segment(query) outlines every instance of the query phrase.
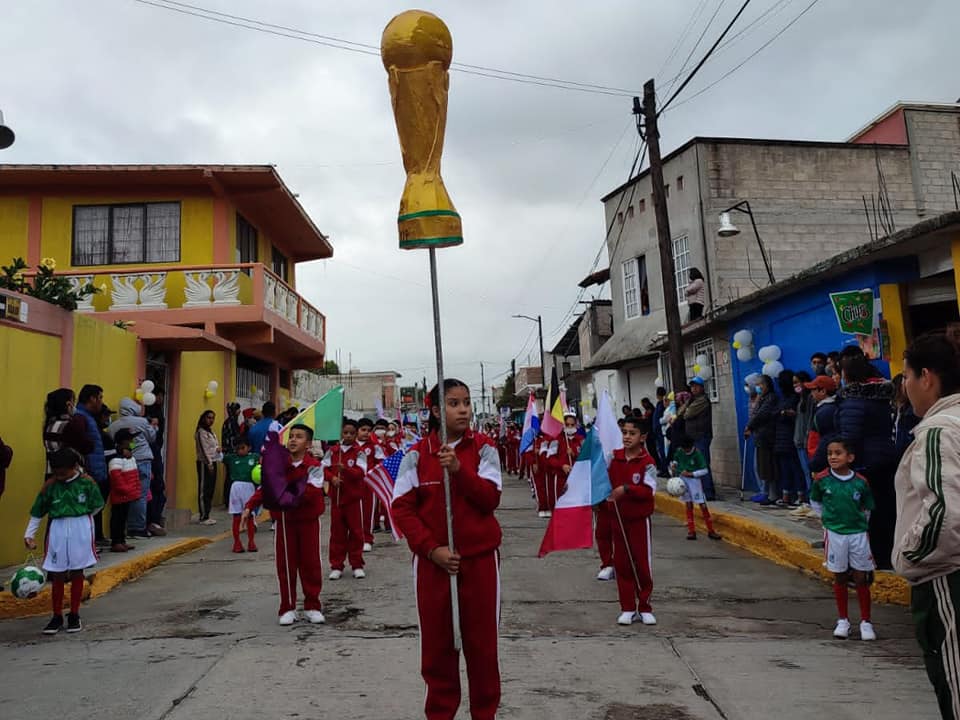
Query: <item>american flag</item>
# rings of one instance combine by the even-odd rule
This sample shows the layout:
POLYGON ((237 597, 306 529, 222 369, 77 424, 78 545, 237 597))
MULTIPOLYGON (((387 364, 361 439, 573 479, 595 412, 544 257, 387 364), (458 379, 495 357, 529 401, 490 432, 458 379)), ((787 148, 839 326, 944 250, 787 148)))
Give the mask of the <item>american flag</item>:
POLYGON ((400 540, 402 536, 394 522, 391 511, 391 505, 395 481, 405 452, 401 451, 389 456, 366 474, 364 481, 369 485, 380 501, 387 514, 393 536, 395 541, 400 540))

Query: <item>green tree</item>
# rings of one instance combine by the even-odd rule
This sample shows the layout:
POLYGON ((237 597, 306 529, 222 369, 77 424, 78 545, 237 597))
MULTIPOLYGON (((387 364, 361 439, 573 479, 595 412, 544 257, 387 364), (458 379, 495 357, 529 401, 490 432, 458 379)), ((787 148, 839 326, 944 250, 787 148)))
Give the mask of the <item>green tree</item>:
POLYGON ((328 375, 336 375, 340 374, 340 371, 338 365, 334 360, 328 360, 324 362, 323 374, 328 375))
POLYGON ((505 380, 502 392, 496 403, 500 405, 505 405, 512 406, 515 401, 516 392, 515 383, 515 377, 514 373, 510 373, 505 380))

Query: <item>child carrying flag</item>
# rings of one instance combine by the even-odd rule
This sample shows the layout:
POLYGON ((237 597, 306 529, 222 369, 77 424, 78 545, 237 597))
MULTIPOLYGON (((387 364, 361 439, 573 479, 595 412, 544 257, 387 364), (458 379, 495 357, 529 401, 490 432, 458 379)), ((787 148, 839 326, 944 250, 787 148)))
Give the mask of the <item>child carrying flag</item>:
POLYGON ((357 442, 358 422, 344 417, 341 434, 341 442, 327 450, 322 462, 325 481, 329 484, 331 501, 331 527, 329 557, 331 567, 330 580, 341 579, 348 555, 355 579, 365 578, 363 554, 364 544, 364 530, 362 522, 362 503, 365 492, 373 494, 364 481, 367 470, 367 456, 357 442))
POLYGON ((458 380, 446 379, 442 404, 437 386, 430 392, 430 433, 407 453, 402 462, 394 489, 392 508, 395 525, 405 536, 414 555, 413 565, 421 640, 421 673, 426 685, 425 715, 432 720, 453 720, 460 704, 459 652, 454 647, 452 622, 451 575, 457 576, 460 622, 469 685, 470 713, 472 720, 494 720, 500 700, 500 679, 497 647, 500 591, 498 550, 502 533, 494 514, 501 497, 501 472, 497 450, 471 429, 471 402, 468 386, 458 380), (449 472, 455 553, 450 551, 443 480, 444 468, 449 472), (448 437, 445 446, 440 442, 440 412, 445 412, 448 437))
POLYGON ((622 428, 623 448, 614 451, 608 471, 613 490, 607 502, 613 528, 613 557, 621 611, 617 621, 620 625, 629 625, 639 618, 646 625, 656 625, 656 620, 650 602, 653 586, 651 567, 652 554, 650 517, 654 510, 654 495, 657 479, 656 463, 646 450, 645 442, 650 426, 649 421, 633 416, 624 419, 622 428))
POLYGON ((701 479, 710 472, 705 459, 701 452, 695 448, 695 443, 689 435, 683 435, 674 441, 678 448, 675 452, 671 468, 674 474, 682 479, 686 486, 686 491, 682 497, 686 507, 686 519, 688 530, 687 540, 697 540, 694 514, 694 504, 699 505, 710 539, 721 540, 721 536, 715 532, 703 489, 701 479))

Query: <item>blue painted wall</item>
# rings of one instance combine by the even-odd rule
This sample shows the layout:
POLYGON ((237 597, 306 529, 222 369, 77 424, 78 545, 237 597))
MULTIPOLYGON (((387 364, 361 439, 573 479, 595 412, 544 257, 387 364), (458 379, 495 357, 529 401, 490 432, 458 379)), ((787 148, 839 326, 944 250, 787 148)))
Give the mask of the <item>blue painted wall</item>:
MULTIPOLYGON (((758 349, 767 345, 778 345, 782 352, 780 360, 786 369, 810 371, 809 359, 813 352, 839 350, 846 345, 856 342, 855 337, 841 332, 829 297, 829 293, 868 288, 873 289, 875 298, 879 296, 879 284, 909 282, 919 276, 915 258, 900 258, 859 269, 842 276, 769 303, 736 319, 728 328, 728 342, 732 343, 733 334, 742 329, 749 329, 753 334, 754 358, 747 362, 740 362, 731 349, 738 428, 741 436, 748 418, 748 401, 743 389, 743 379, 752 372, 761 372, 762 364, 756 356, 758 349)), ((746 487, 756 487, 752 458, 742 459, 746 468, 746 487)), ((874 364, 889 378, 889 364, 879 359, 874 364)), ((748 455, 752 455, 752 443, 747 446, 748 455)), ((739 449, 743 455, 743 444, 739 449)))

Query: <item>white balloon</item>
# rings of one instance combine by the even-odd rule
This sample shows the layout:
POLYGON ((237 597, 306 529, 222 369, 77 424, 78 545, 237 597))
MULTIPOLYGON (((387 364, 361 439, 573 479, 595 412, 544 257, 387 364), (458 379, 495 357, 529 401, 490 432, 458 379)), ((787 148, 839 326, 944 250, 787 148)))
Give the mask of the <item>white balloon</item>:
POLYGON ((208 384, 207 389, 211 391, 212 392, 216 392, 219 386, 218 382, 215 380, 211 380, 208 384))
POLYGON ((781 358, 781 351, 779 347, 775 345, 770 345, 759 348, 758 355, 760 360, 766 363, 777 361, 781 358))
POLYGON ((154 382, 149 380, 144 380, 139 389, 145 394, 154 392, 155 387, 154 382))
POLYGON ((699 372, 699 377, 705 381, 711 380, 712 376, 712 371, 708 365, 701 367, 700 374, 699 372))
POLYGON ((702 367, 709 365, 709 358, 705 354, 701 354, 696 356, 694 364, 698 365, 702 367))
POLYGON ((753 336, 751 330, 743 329, 736 332, 733 337, 733 342, 739 342, 743 346, 748 346, 753 344, 753 336))
POLYGON ((144 392, 142 401, 144 406, 151 406, 155 404, 157 399, 155 395, 151 392, 144 392))
POLYGON ((658 376, 655 380, 654 382, 655 388, 659 388, 664 387, 663 380, 663 378, 658 376))
POLYGON ((737 359, 742 362, 745 362, 751 360, 753 356, 752 347, 750 346, 742 346, 736 351, 737 355, 737 359))
POLYGON ((763 369, 763 374, 775 379, 784 369, 784 365, 777 360, 773 360, 764 364, 763 369))

